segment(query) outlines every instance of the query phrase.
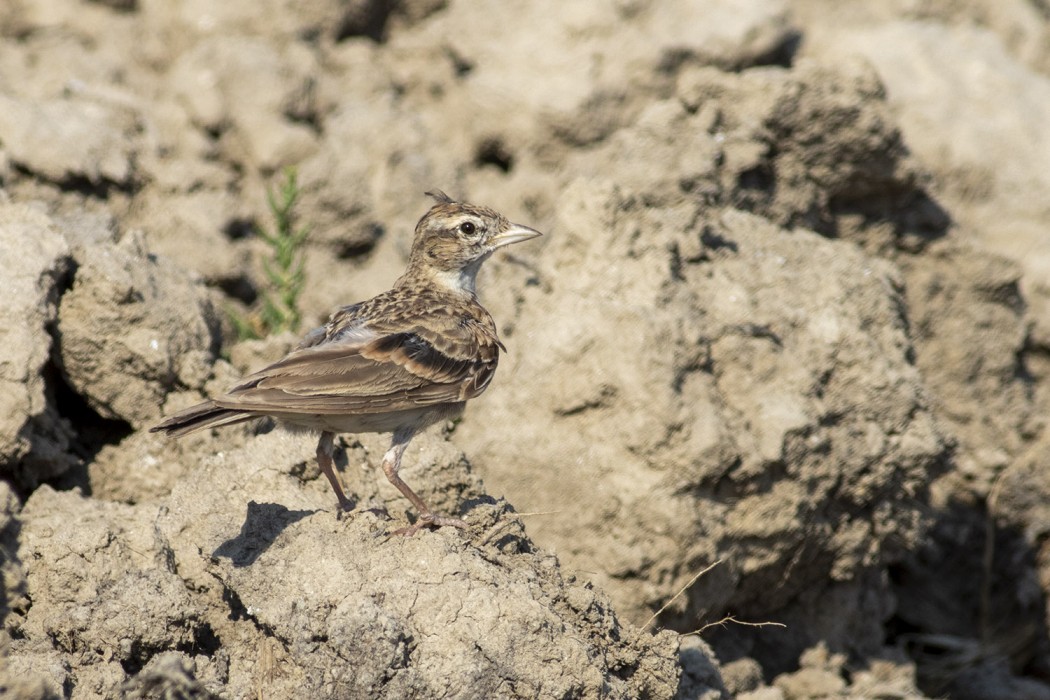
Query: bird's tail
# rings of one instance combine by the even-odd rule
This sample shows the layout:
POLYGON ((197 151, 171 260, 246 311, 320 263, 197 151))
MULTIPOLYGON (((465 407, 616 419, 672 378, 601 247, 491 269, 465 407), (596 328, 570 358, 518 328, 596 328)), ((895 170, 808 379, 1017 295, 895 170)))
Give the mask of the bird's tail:
POLYGON ((154 427, 150 428, 150 432, 163 432, 170 437, 180 437, 204 428, 224 426, 252 419, 258 416, 240 410, 223 408, 212 401, 206 401, 183 410, 169 417, 154 427))

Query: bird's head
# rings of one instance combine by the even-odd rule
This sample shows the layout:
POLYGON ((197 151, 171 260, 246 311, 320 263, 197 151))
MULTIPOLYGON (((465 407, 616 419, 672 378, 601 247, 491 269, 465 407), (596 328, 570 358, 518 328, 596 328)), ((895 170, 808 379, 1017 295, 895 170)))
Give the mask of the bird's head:
POLYGON ((409 273, 423 276, 454 291, 474 293, 476 276, 482 262, 499 248, 540 236, 540 232, 526 226, 512 223, 493 209, 454 201, 441 191, 429 193, 437 202, 417 224, 410 257, 409 273))

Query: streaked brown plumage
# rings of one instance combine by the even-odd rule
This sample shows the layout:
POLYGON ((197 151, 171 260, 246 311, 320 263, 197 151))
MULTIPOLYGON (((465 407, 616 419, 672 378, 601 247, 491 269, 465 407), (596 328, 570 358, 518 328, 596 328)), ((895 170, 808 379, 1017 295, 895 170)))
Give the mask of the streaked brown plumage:
POLYGON ((398 532, 411 535, 426 526, 466 526, 461 520, 434 514, 398 475, 402 455, 412 437, 421 430, 462 411, 466 401, 484 392, 495 372, 502 347, 492 318, 478 301, 474 285, 479 266, 499 247, 541 235, 533 229, 512 223, 492 209, 456 202, 440 192, 428 193, 438 201, 417 224, 408 267, 392 289, 368 300, 342 308, 332 315, 327 324, 308 333, 296 349, 281 360, 249 376, 223 396, 183 410, 151 429, 176 437, 204 428, 227 425, 267 415, 294 426, 321 430, 316 456, 344 511, 352 508, 333 468, 332 456, 334 433, 392 432, 393 442, 382 462, 387 477, 420 512, 416 524, 398 532))

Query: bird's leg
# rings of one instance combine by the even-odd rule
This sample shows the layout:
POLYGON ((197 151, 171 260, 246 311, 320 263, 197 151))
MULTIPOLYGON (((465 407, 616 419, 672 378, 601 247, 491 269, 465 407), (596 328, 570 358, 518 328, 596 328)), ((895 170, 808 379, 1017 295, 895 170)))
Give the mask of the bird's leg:
POLYGON ((383 470, 388 479, 416 508, 419 514, 417 522, 413 525, 396 530, 392 534, 411 536, 423 528, 432 527, 450 526, 464 529, 468 526, 463 520, 435 514, 415 492, 401 479, 398 473, 402 456, 414 432, 404 431, 397 431, 394 435, 392 446, 384 456, 382 464, 383 470))
POLYGON ((353 504, 345 495, 334 468, 333 454, 334 440, 334 433, 325 431, 321 435, 317 448, 316 455, 319 468, 329 481, 337 498, 341 514, 353 510, 353 504))

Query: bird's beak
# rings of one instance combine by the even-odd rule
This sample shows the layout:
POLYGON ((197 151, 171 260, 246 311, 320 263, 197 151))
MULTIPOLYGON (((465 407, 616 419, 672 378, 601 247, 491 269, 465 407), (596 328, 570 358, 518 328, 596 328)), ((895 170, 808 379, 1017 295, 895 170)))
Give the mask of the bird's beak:
POLYGON ((529 227, 512 223, 508 230, 498 233, 489 240, 489 245, 494 249, 531 239, 542 235, 541 233, 529 227))

